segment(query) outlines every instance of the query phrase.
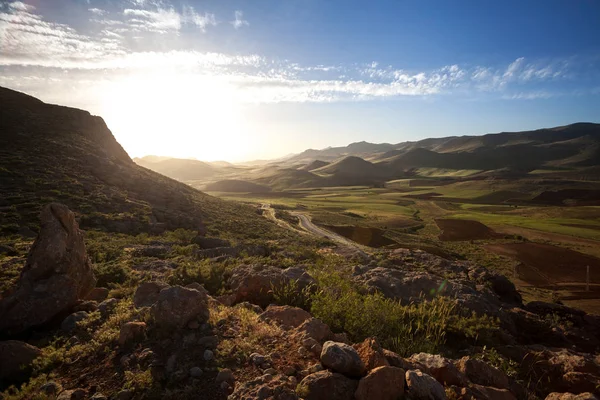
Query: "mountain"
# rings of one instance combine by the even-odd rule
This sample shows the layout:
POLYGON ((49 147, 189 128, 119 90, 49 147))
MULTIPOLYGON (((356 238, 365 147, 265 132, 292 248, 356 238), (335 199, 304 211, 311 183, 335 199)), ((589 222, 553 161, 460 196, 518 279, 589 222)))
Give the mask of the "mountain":
POLYGON ((215 175, 218 167, 201 161, 189 159, 168 158, 164 159, 161 157, 151 156, 147 156, 142 158, 135 158, 133 161, 139 165, 175 179, 184 181, 191 180, 204 179, 215 175))
MULTIPOLYGON (((269 230, 272 226, 256 215, 252 207, 218 199, 134 163, 114 137, 102 119, 82 110, 48 104, 28 95, 0 87, 0 232, 5 234, 30 232, 38 230, 39 212, 42 206, 51 202, 63 203, 76 213, 82 227, 127 233, 158 232, 168 229, 185 228, 194 230, 225 231, 242 234, 252 226, 256 230, 269 230)), ((159 165, 170 160, 156 160, 159 165)), ((202 165, 195 162, 189 165, 202 165)))
POLYGON ((270 187, 252 182, 240 180, 230 179, 226 179, 228 180, 223 180, 212 183, 205 186, 204 190, 208 191, 217 192, 230 192, 253 193, 263 193, 271 191, 270 187))
POLYGON ((313 171, 313 170, 321 168, 330 164, 330 163, 323 161, 319 160, 315 160, 297 169, 307 171, 313 171))
MULTIPOLYGON (((525 171, 554 166, 577 168, 600 165, 600 124, 588 123, 576 123, 567 126, 519 132, 506 132, 476 136, 430 138, 414 142, 404 142, 393 145, 385 143, 377 144, 363 142, 353 143, 345 147, 328 148, 321 150, 307 150, 287 160, 288 163, 303 160, 307 163, 317 160, 327 160, 336 162, 350 156, 363 158, 391 173, 397 173, 405 169, 426 167, 437 168, 491 170, 506 168, 525 171)), ((373 169, 365 164, 368 169, 373 169)))

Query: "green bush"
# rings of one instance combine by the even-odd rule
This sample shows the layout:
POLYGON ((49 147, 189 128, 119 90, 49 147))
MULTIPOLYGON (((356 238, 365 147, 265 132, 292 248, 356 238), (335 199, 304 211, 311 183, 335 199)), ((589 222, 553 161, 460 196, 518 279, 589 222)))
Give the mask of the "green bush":
POLYGON ((287 305, 304 309, 309 311, 311 310, 312 296, 311 292, 313 288, 310 286, 300 288, 297 280, 293 280, 288 283, 283 285, 272 285, 272 291, 275 304, 282 305, 287 305))
POLYGON ((116 284, 123 284, 129 279, 131 271, 128 267, 119 262, 107 262, 109 263, 97 264, 94 265, 94 272, 97 279, 97 287, 106 287, 113 286, 116 284))
POLYGON ((497 327, 497 321, 487 316, 481 317, 475 315, 463 316, 459 311, 455 300, 441 296, 407 305, 403 305, 399 302, 385 297, 380 293, 364 294, 352 285, 350 278, 337 271, 329 269, 317 274, 318 284, 320 290, 313 295, 311 310, 313 315, 328 324, 334 331, 347 332, 353 342, 361 341, 368 337, 377 336, 384 347, 392 350, 405 357, 418 352, 438 353, 446 343, 447 335, 460 336, 469 339, 477 339, 483 332, 497 327))

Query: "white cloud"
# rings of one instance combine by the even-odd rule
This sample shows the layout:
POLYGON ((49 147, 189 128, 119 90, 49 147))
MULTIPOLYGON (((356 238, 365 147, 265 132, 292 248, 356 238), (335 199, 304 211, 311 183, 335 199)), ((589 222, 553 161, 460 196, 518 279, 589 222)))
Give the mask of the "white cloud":
POLYGON ((164 9, 160 8, 155 11, 152 11, 140 9, 125 9, 123 13, 125 16, 130 17, 128 21, 133 30, 138 30, 162 33, 169 31, 176 31, 180 29, 182 24, 181 15, 173 9, 164 9))
POLYGON ((96 8, 91 8, 87 10, 96 15, 102 16, 108 13, 107 12, 107 11, 96 8))
MULTIPOLYGON (((236 99, 243 102, 318 102, 358 100, 404 96, 429 96, 438 94, 474 93, 483 92, 508 99, 546 98, 553 95, 551 90, 541 91, 535 85, 554 82, 568 75, 568 63, 531 61, 521 57, 503 66, 465 66, 453 64, 425 70, 405 70, 389 66, 382 66, 375 61, 360 65, 301 65, 285 60, 267 59, 255 54, 237 55, 184 50, 163 52, 159 51, 135 51, 125 46, 129 39, 141 40, 146 32, 175 33, 182 34, 181 29, 184 25, 191 25, 203 30, 219 23, 213 14, 200 14, 190 7, 184 8, 181 13, 157 0, 133 0, 136 6, 152 8, 127 8, 120 15, 121 19, 93 19, 97 33, 84 35, 67 25, 50 22, 35 13, 33 7, 14 2, 0 14, 0 72, 7 68, 25 67, 42 74, 48 70, 77 71, 92 77, 102 70, 102 76, 118 76, 123 74, 174 75, 187 74, 214 78, 234 88, 236 99)), ((244 21, 241 12, 236 14, 236 20, 244 21)))
POLYGON ((10 4, 9 2, 8 7, 13 10, 29 12, 35 10, 35 7, 31 5, 26 4, 20 1, 16 1, 11 3, 10 4))
POLYGON ((248 21, 243 19, 243 12, 239 10, 236 10, 234 14, 235 18, 231 23, 235 29, 238 29, 244 26, 249 26, 249 22, 248 21))
POLYGON ((200 28, 205 33, 207 26, 217 26, 217 21, 215 15, 210 13, 199 14, 191 7, 186 7, 184 10, 184 19, 186 23, 190 23, 195 25, 200 28))

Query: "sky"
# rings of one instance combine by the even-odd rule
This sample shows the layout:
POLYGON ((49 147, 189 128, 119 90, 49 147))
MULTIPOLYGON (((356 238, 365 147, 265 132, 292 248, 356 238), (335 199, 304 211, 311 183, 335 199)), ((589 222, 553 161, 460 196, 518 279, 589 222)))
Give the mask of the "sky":
POLYGON ((579 122, 600 122, 600 1, 596 0, 387 0, 383 1, 315 0, 0 0, 0 86, 22 91, 48 102, 84 109, 103 117, 114 135, 132 157, 155 155, 212 160, 240 161, 275 158, 313 148, 344 145, 359 141, 397 143, 425 138, 535 129, 579 122))

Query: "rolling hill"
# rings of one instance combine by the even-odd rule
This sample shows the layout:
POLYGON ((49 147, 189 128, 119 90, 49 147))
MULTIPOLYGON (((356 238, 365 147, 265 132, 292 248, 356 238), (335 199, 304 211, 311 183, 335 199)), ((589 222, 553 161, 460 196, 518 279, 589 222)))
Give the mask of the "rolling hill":
POLYGON ((135 158, 133 161, 137 164, 172 178, 183 181, 203 179, 214 176, 217 172, 218 167, 201 161, 189 159, 167 158, 152 156, 148 156, 141 158, 135 158))
POLYGON ((42 206, 51 202, 62 202, 75 212, 83 228, 128 233, 155 233, 170 229, 183 228, 213 232, 227 231, 233 235, 242 234, 252 226, 254 231, 268 231, 276 228, 256 215, 252 207, 215 198, 136 164, 115 139, 103 120, 82 110, 48 104, 28 95, 0 87, 0 194, 0 232, 7 234, 30 234, 38 229, 39 213, 42 206))

